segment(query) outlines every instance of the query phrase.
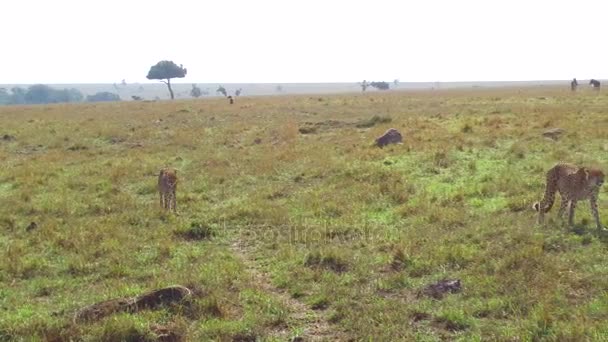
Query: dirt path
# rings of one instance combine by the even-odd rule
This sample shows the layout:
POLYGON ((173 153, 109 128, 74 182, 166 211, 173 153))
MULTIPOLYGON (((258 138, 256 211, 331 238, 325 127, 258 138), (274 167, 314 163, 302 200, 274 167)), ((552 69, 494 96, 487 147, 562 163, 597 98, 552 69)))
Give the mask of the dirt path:
POLYGON ((289 311, 288 323, 293 327, 301 328, 302 332, 296 337, 292 336, 292 329, 287 327, 272 331, 269 337, 275 338, 284 341, 340 341, 344 340, 344 336, 331 327, 323 313, 313 310, 303 303, 291 297, 287 292, 272 285, 269 275, 262 270, 256 263, 253 256, 253 247, 249 246, 246 242, 241 240, 236 242, 231 245, 231 249, 235 254, 245 265, 253 283, 261 290, 271 295, 281 301, 289 311))

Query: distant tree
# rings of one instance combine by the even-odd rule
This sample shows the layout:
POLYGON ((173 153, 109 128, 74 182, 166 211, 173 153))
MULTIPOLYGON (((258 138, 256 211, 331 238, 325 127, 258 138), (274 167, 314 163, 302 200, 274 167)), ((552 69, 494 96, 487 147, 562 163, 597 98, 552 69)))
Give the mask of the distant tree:
POLYGON ((22 88, 18 87, 13 87, 11 90, 11 100, 10 104, 24 104, 26 103, 25 98, 26 90, 22 88))
POLYGON ((370 85, 375 88, 381 90, 389 90, 389 84, 386 82, 371 82, 370 85))
POLYGON ((121 84, 123 86, 127 86, 126 80, 124 79, 122 79, 121 84))
POLYGON ((72 89, 64 89, 64 90, 66 93, 67 99, 68 101, 66 102, 79 102, 83 101, 84 97, 84 96, 79 90, 75 88, 70 88, 72 89))
POLYGON ((133 95, 133 96, 130 97, 135 101, 140 101, 144 99, 142 97, 133 95))
POLYGON ((224 97, 228 96, 227 93, 226 89, 221 85, 220 85, 216 91, 216 93, 221 93, 224 97))
POLYGON ((195 98, 199 98, 202 94, 202 92, 200 88, 195 84, 192 84, 192 88, 190 92, 190 95, 195 98))
POLYGON ((178 66, 172 61, 163 60, 159 62, 155 65, 151 67, 146 78, 152 80, 159 80, 167 85, 170 93, 171 99, 174 99, 174 95, 173 91, 171 87, 171 78, 181 78, 185 77, 187 73, 187 69, 182 67, 183 65, 178 66))
POLYGON ((235 91, 235 96, 237 96, 237 97, 241 95, 242 89, 243 88, 240 88, 235 91))
POLYGON ((275 90, 280 93, 284 91, 283 90, 282 84, 281 86, 280 84, 276 86, 275 90))
POLYGON ((39 104, 50 103, 54 102, 53 99, 53 89, 48 86, 40 84, 30 86, 25 94, 24 98, 26 103, 31 104, 39 104))
POLYGON ((82 101, 83 97, 82 93, 75 88, 69 89, 55 89, 46 85, 38 84, 36 85, 30 86, 24 96, 25 103, 32 104, 58 103, 73 102, 78 102, 82 101))
POLYGON ((11 104, 11 96, 6 88, 0 88, 0 105, 4 105, 11 104))
POLYGON ((399 83, 399 79, 395 79, 393 82, 394 86, 396 87, 399 83))
POLYGON ((115 101, 119 101, 121 100, 119 96, 119 95, 113 93, 107 92, 99 92, 95 94, 87 96, 87 102, 104 102, 115 101))

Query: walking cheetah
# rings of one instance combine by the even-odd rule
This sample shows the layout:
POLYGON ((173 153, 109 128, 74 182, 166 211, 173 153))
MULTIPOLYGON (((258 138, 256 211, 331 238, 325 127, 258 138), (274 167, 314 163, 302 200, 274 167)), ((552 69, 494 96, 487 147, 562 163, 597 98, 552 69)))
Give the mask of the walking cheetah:
POLYGON ((569 205, 568 225, 573 226, 574 212, 577 201, 589 199, 592 213, 598 229, 602 229, 599 218, 597 201, 600 188, 604 181, 604 175, 601 170, 592 168, 578 167, 572 164, 560 163, 549 170, 546 175, 547 181, 545 193, 544 197, 541 202, 534 203, 533 208, 539 212, 538 220, 539 224, 544 222, 544 214, 551 209, 555 199, 555 192, 559 191, 561 198, 561 203, 558 214, 561 219, 565 210, 569 205))
POLYGON ((158 189, 160 196, 160 205, 162 208, 172 210, 176 213, 176 197, 177 175, 176 176, 177 171, 173 169, 164 168, 160 170, 158 181, 158 189))

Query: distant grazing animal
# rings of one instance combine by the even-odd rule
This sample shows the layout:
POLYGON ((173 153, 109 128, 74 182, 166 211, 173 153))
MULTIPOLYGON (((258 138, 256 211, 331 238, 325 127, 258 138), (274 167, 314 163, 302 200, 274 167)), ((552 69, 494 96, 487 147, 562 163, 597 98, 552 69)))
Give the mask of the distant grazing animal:
POLYGON ((229 103, 232 104, 234 103, 234 98, 231 96, 227 96, 228 100, 229 98, 229 103))
POLYGON ((589 85, 591 85, 595 90, 599 91, 600 89, 600 82, 594 79, 591 79, 589 83, 589 85))
POLYGON ((578 86, 578 83, 575 77, 571 82, 571 91, 575 92, 578 86))
POLYGON ((394 144, 403 142, 402 141, 402 136, 400 132, 396 129, 392 128, 390 128, 381 136, 376 139, 375 142, 378 147, 383 147, 389 144, 394 144))
POLYGON ((158 189, 160 196, 160 204, 162 208, 172 210, 176 213, 176 197, 177 175, 177 171, 173 169, 165 168, 160 170, 158 181, 158 189))
POLYGON ((564 212, 569 205, 568 225, 573 226, 574 212, 577 201, 589 199, 591 209, 597 228, 601 230, 602 227, 600 223, 597 203, 599 191, 604 181, 604 175, 601 170, 593 168, 579 167, 571 164, 559 163, 549 170, 546 175, 547 183, 544 198, 539 202, 534 203, 533 208, 539 212, 538 221, 541 225, 544 221, 544 214, 548 212, 552 207, 555 200, 555 192, 559 191, 561 198, 561 203, 558 214, 559 218, 563 217, 564 212))

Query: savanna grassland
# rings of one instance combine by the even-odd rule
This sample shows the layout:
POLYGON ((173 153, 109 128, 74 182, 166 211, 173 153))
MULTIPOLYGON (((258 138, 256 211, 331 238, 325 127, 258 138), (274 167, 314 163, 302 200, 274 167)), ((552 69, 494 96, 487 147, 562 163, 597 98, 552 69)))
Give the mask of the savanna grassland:
MULTIPOLYGON (((559 160, 608 169, 608 95, 583 91, 574 95, 566 88, 443 90, 439 91, 241 98, 232 106, 224 99, 58 105, 0 108, 0 341, 92 341, 219 340, 223 341, 288 340, 295 337, 312 340, 608 341, 608 234, 596 231, 587 202, 579 204, 573 229, 556 219, 556 208, 549 213, 546 226, 537 225, 531 206, 544 192, 545 172, 559 160), (159 309, 110 315, 98 321, 72 322, 76 309, 111 298, 126 297, 173 284, 185 285, 195 292, 189 301, 159 309), (160 211, 156 190, 157 172, 163 165, 178 168, 178 216, 160 211), (423 287, 440 279, 461 279, 463 291, 435 299, 420 294, 423 287), (373 146, 373 139, 392 126, 404 134, 404 143, 381 149, 373 146), (541 137, 546 129, 559 127, 566 131, 557 141, 541 137)), ((608 187, 603 186, 599 203, 602 222, 608 224, 608 187)))

